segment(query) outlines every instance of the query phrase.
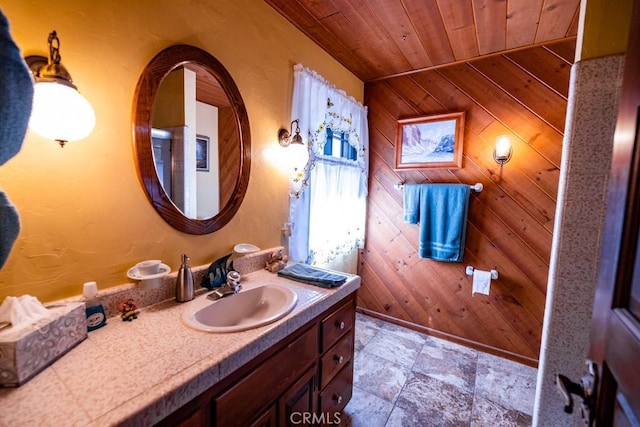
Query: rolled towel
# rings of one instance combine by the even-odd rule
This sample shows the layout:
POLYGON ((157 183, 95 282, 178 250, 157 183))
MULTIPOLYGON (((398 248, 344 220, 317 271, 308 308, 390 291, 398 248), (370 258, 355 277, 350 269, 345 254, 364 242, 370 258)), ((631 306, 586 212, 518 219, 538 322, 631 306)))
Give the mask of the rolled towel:
MULTIPOLYGON (((0 166, 17 154, 21 148, 28 124, 31 112, 34 90, 32 77, 19 49, 10 35, 8 20, 0 10, 0 166)), ((20 231, 20 223, 18 213, 5 194, 0 190, 0 269, 3 266, 20 231)))
POLYGON ((14 206, 4 192, 0 191, 0 269, 2 268, 20 231, 20 221, 18 213, 14 206))
POLYGON ((22 146, 31 112, 34 92, 33 79, 18 47, 14 42, 10 34, 8 21, 0 10, 0 134, 0 166, 17 154, 22 146))

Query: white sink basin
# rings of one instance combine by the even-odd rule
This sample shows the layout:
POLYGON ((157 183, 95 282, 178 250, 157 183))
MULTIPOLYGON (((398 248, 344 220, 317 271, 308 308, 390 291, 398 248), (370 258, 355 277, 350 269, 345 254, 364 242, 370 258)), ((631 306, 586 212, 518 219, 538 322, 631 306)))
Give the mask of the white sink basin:
POLYGON ((201 331, 222 333, 242 331, 262 326, 276 321, 290 313, 298 302, 298 296, 294 291, 284 286, 275 284, 270 284, 241 291, 237 294, 229 295, 216 301, 211 301, 204 295, 189 303, 182 316, 182 321, 188 326, 201 331))

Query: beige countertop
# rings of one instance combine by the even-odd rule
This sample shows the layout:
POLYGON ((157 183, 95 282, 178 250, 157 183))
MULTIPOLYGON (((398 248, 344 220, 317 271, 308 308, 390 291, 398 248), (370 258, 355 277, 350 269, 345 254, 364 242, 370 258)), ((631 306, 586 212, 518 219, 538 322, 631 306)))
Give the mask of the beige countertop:
POLYGON ((89 333, 86 339, 28 382, 18 388, 0 389, 0 426, 61 426, 149 425, 162 419, 270 347, 331 306, 356 290, 360 285, 360 277, 351 275, 344 285, 335 289, 325 289, 284 279, 263 269, 242 276, 242 284, 244 289, 271 283, 282 284, 294 290, 298 296, 298 303, 291 313, 278 321, 262 327, 238 333, 218 334, 197 331, 182 323, 181 316, 188 303, 178 304, 173 299, 140 309, 139 317, 131 322, 124 322, 118 317, 109 318, 106 326, 89 333))

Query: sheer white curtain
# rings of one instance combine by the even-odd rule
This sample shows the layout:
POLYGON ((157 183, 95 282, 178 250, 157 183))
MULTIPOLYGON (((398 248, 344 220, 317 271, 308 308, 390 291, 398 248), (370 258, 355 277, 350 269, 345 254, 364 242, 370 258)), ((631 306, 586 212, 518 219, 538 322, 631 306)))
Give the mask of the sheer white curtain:
POLYGON ((363 246, 368 174, 368 129, 366 108, 311 70, 298 64, 294 68, 294 85, 292 105, 292 120, 298 119, 302 134, 309 144, 310 159, 290 204, 290 218, 293 225, 289 252, 293 261, 314 264, 325 264, 339 254, 345 254, 363 246), (357 153, 356 160, 324 154, 324 147, 327 141, 327 128, 347 136, 348 143, 357 153))

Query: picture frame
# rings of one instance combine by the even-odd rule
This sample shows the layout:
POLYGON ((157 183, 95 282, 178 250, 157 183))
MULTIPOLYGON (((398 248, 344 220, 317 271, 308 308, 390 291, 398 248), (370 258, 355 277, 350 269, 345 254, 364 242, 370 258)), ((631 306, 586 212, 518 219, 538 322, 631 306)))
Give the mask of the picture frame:
POLYGON ((209 172, 209 155, 210 141, 209 137, 202 135, 196 135, 196 171, 209 172))
POLYGON ((464 111, 437 115, 403 119, 398 120, 396 124, 395 152, 394 170, 431 169, 457 169, 461 167, 464 129, 464 111))

